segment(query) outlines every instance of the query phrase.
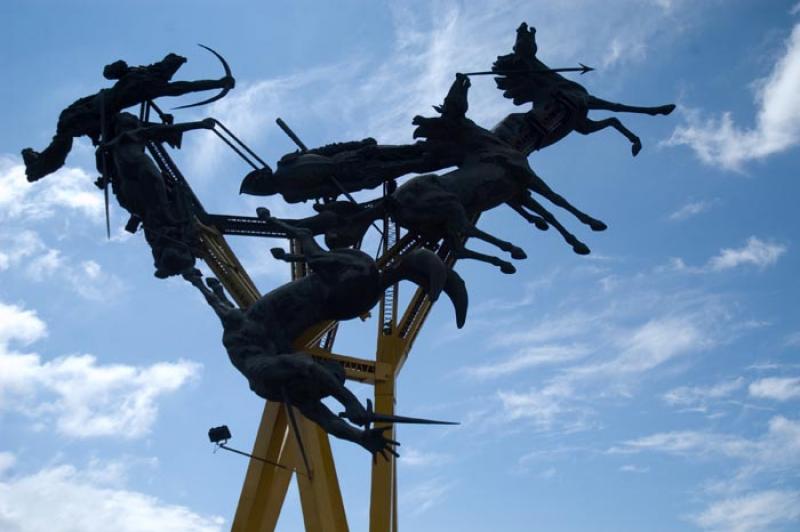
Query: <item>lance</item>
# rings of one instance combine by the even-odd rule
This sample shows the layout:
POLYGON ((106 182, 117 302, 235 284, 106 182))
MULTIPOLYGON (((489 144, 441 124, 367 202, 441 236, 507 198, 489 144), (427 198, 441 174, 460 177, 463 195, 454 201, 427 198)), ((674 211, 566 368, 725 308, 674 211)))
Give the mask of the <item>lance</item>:
MULTIPOLYGON (((387 423, 391 424, 398 423, 421 424, 450 425, 458 425, 461 423, 448 421, 443 421, 386 414, 374 413, 372 401, 367 398, 367 415, 365 416, 366 426, 368 429, 372 423, 387 423)), ((338 417, 346 418, 348 417, 345 412, 341 412, 338 417)))
POLYGON ((100 124, 101 134, 100 145, 98 149, 101 160, 102 186, 103 184, 105 214, 105 218, 107 234, 107 237, 110 241, 110 225, 109 202, 109 180, 107 164, 107 152, 106 144, 108 141, 108 125, 106 121, 105 96, 105 89, 100 92, 100 124))
POLYGON ((580 63, 580 67, 551 68, 535 69, 507 70, 490 71, 472 72, 463 74, 466 76, 499 75, 522 74, 548 73, 571 72, 580 72, 582 75, 588 72, 594 71, 595 69, 580 63))

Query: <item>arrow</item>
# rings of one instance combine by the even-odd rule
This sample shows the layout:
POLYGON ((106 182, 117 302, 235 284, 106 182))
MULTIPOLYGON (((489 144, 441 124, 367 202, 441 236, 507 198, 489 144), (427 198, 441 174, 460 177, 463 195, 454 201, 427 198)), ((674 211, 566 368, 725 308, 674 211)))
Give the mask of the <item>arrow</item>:
POLYGON ((580 63, 580 67, 571 67, 548 69, 550 68, 540 69, 508 70, 474 72, 463 74, 466 76, 497 75, 522 74, 547 73, 570 72, 580 72, 582 75, 588 72, 594 71, 595 69, 580 63))

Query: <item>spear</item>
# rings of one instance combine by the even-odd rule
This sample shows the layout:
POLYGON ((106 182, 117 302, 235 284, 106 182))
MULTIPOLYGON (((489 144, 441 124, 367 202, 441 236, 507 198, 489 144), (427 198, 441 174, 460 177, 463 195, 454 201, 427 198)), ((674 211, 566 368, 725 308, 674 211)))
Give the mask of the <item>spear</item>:
POLYGON ((486 71, 465 73, 464 76, 498 75, 521 74, 546 73, 571 72, 580 72, 582 75, 595 69, 580 63, 580 67, 575 67, 534 69, 511 70, 486 71))

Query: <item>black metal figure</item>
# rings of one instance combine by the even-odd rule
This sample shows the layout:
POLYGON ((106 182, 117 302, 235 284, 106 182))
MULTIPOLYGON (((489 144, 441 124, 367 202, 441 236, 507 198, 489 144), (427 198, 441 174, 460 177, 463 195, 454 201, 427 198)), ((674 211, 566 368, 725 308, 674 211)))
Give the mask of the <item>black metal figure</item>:
POLYGON ((192 214, 181 191, 174 188, 169 189, 160 170, 145 151, 148 142, 165 142, 176 148, 180 147, 183 132, 192 130, 213 128, 215 123, 212 118, 197 122, 174 124, 158 124, 144 123, 130 113, 118 113, 112 120, 111 127, 114 137, 98 149, 98 169, 104 173, 101 157, 107 156, 109 163, 106 168, 115 194, 121 206, 131 214, 134 221, 129 224, 129 229, 135 230, 135 226, 141 221, 146 239, 152 250, 156 271, 156 277, 163 278, 181 273, 194 266, 195 258, 192 252, 194 233, 192 214))
POLYGON ((517 36, 512 54, 499 56, 492 67, 499 77, 495 78, 498 87, 504 91, 504 96, 513 100, 514 104, 533 103, 533 110, 527 113, 518 113, 510 115, 493 130, 497 135, 527 154, 558 142, 573 130, 587 135, 611 126, 625 136, 632 144, 632 153, 635 157, 641 149, 641 140, 614 117, 598 121, 590 120, 587 115, 589 110, 603 110, 653 115, 669 115, 676 107, 672 104, 650 107, 633 106, 606 101, 591 94, 581 85, 560 75, 536 57, 538 49, 535 39, 535 28, 529 28, 524 22, 517 28, 517 36))
POLYGON ((216 279, 210 278, 203 284, 200 272, 185 273, 184 277, 200 290, 219 317, 224 328, 223 341, 232 363, 248 380, 252 390, 264 399, 289 403, 332 435, 357 443, 372 453, 390 451, 397 443, 384 437, 385 428, 359 429, 369 423, 369 413, 345 386, 344 370, 338 363, 317 361, 307 353, 295 351, 291 344, 309 327, 326 320, 348 320, 364 314, 376 304, 387 287, 405 278, 423 286, 434 301, 444 290, 455 304, 458 327, 463 326, 467 308, 467 294, 463 281, 453 270, 448 270, 435 254, 425 249, 416 250, 381 272, 371 257, 358 250, 324 251, 314 240, 309 231, 295 228, 269 217, 268 211, 260 209, 259 216, 269 220, 301 243, 303 254, 288 254, 280 248, 273 249, 274 257, 289 262, 306 261, 312 274, 279 287, 263 296, 246 310, 239 309, 228 300, 221 285, 216 279), (329 395, 346 407, 343 416, 336 416, 320 401, 329 395))
POLYGON ((74 137, 88 136, 96 146, 100 143, 103 129, 102 118, 108 120, 122 110, 164 96, 178 96, 194 92, 212 89, 223 89, 222 96, 236 84, 230 73, 230 69, 221 57, 212 50, 223 63, 227 74, 219 80, 170 81, 179 68, 188 60, 172 52, 159 62, 144 66, 128 66, 125 61, 119 60, 105 66, 103 74, 106 79, 115 80, 115 84, 92 95, 80 98, 65 109, 59 116, 55 134, 49 146, 39 153, 28 147, 22 150, 28 181, 33 182, 59 169, 64 164, 71 149, 74 137))

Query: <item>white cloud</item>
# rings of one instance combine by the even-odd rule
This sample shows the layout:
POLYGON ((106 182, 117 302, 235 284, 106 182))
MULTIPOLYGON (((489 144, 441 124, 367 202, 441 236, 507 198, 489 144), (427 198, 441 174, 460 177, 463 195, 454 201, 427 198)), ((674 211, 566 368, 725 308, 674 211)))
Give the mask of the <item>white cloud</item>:
POLYGON ((757 111, 754 128, 743 129, 735 125, 731 113, 726 112, 718 119, 712 118, 703 120, 696 111, 687 113, 688 124, 675 129, 667 145, 689 145, 704 163, 721 166, 726 169, 740 171, 746 162, 765 158, 793 147, 800 143, 800 23, 794 27, 786 43, 785 53, 777 62, 769 76, 760 82, 756 98, 757 111))
POLYGON ((46 245, 37 232, 27 229, 16 231, 12 229, 0 232, 0 272, 6 270, 19 269, 27 279, 37 282, 52 280, 61 281, 81 297, 98 302, 111 301, 127 289, 126 283, 116 275, 105 272, 99 263, 92 260, 85 260, 75 264, 59 250, 46 245))
POLYGON ((684 317, 668 317, 649 321, 634 331, 632 336, 622 342, 626 348, 620 357, 610 362, 608 367, 625 372, 640 372, 649 370, 691 350, 705 348, 710 341, 694 322, 684 317))
POLYGON ((39 220, 46 219, 65 212, 74 212, 94 222, 101 222, 104 210, 102 193, 93 185, 94 177, 80 168, 65 167, 37 183, 28 183, 25 177, 23 164, 18 158, 0 154, 0 221, 39 220))
POLYGON ((43 362, 37 354, 0 353, 0 363, 4 370, 0 377, 0 409, 18 412, 33 418, 47 421, 54 420, 57 431, 68 436, 79 438, 102 436, 113 436, 125 438, 136 438, 147 434, 155 421, 158 413, 157 401, 161 396, 175 391, 199 374, 201 365, 193 362, 182 360, 175 363, 161 362, 146 366, 134 366, 122 364, 100 364, 92 355, 70 355, 43 362))
POLYGON ((771 378, 764 378, 751 383, 748 390, 750 395, 754 397, 784 401, 800 398, 800 377, 790 378, 783 378, 773 377, 771 378))
POLYGON ((713 271, 722 271, 744 265, 754 265, 761 269, 774 265, 777 261, 786 251, 786 247, 780 244, 765 242, 753 236, 748 239, 746 245, 740 248, 728 248, 722 249, 718 255, 710 259, 708 263, 707 268, 713 271))
POLYGON ((663 400, 669 404, 675 406, 697 409, 703 411, 707 409, 708 404, 712 401, 722 399, 729 396, 734 392, 740 389, 744 386, 744 379, 740 377, 735 379, 721 382, 711 386, 682 386, 670 390, 662 396, 663 400))
POLYGON ((713 503, 704 511, 693 518, 694 522, 702 528, 727 532, 754 532, 774 529, 776 525, 797 521, 800 517, 800 492, 785 490, 767 490, 749 493, 743 496, 721 500, 713 503))
POLYGON ((691 201, 685 204, 669 215, 669 220, 674 221, 683 221, 707 211, 717 203, 717 200, 702 200, 698 201, 691 201))
MULTIPOLYGON (((578 397, 577 392, 571 384, 562 379, 556 379, 539 388, 533 388, 526 392, 504 391, 498 391, 497 395, 501 402, 503 415, 506 421, 513 421, 526 419, 532 421, 537 428, 543 430, 549 430, 558 425, 562 429, 568 432, 583 430, 588 426, 586 420, 589 413, 589 409, 575 403, 578 397)), ((491 416, 496 416, 497 412, 492 412, 491 416)))
POLYGON ((667 264, 656 268, 656 273, 669 271, 693 274, 704 274, 724 271, 747 265, 752 265, 762 270, 775 264, 782 255, 786 253, 787 249, 785 245, 772 242, 766 242, 752 235, 741 248, 724 248, 716 255, 712 257, 701 267, 687 265, 683 259, 676 257, 672 257, 667 264))
POLYGON ((13 305, 0 304, 0 377, 0 411, 13 411, 54 425, 58 432, 73 437, 116 436, 124 438, 134 438, 147 434, 155 421, 158 411, 157 399, 168 393, 174 392, 199 374, 201 366, 191 361, 161 362, 146 366, 134 366, 122 364, 100 364, 92 355, 69 355, 45 361, 37 354, 15 352, 9 348, 13 342, 27 345, 46 335, 46 325, 32 312, 13 305))
POLYGON ((41 252, 46 247, 37 233, 30 230, 11 231, 3 231, 0 235, 0 271, 7 270, 15 266, 25 259, 33 255, 41 252))
POLYGON ((15 342, 24 345, 28 345, 44 337, 47 332, 46 324, 38 317, 36 312, 32 310, 27 310, 15 305, 10 305, 0 302, 0 353, 4 352, 10 344, 15 342))
POLYGON ((634 453, 644 451, 650 451, 697 457, 712 455, 743 458, 756 449, 756 444, 749 440, 735 436, 697 431, 673 431, 658 433, 627 441, 620 447, 612 447, 609 452, 614 453, 634 453))
POLYGON ((421 451, 415 448, 405 446, 399 459, 402 465, 412 467, 421 467, 428 468, 441 465, 452 461, 452 455, 437 452, 421 451))
POLYGON ((587 355, 590 351, 587 347, 579 345, 545 345, 525 348, 505 360, 477 366, 463 368, 462 372, 467 376, 480 379, 494 378, 515 373, 524 370, 540 366, 573 361, 587 355))
POLYGON ((407 490, 403 489, 400 490, 400 506, 410 509, 411 515, 416 516, 425 512, 435 506, 442 503, 449 491, 455 486, 455 482, 451 480, 446 480, 440 477, 436 477, 429 480, 416 484, 407 490))
POLYGON ((618 469, 622 472, 631 473, 638 473, 640 474, 649 472, 651 469, 647 466, 640 466, 633 464, 625 464, 618 469))
POLYGON ((32 474, 9 477, 0 472, 0 529, 10 532, 105 532, 111 530, 122 532, 137 532, 145 530, 160 530, 202 532, 221 531, 225 522, 221 517, 197 514, 185 506, 170 504, 152 496, 125 488, 121 465, 112 463, 99 467, 95 464, 84 470, 68 465, 57 465, 44 468, 32 474))
POLYGON ((625 442, 621 445, 610 448, 608 453, 617 454, 637 453, 646 451, 663 453, 695 458, 725 458, 737 460, 743 464, 738 473, 740 477, 750 476, 767 471, 785 472, 792 473, 800 464, 800 422, 780 416, 775 416, 769 420, 767 432, 754 440, 735 435, 705 431, 674 431, 657 433, 625 442))

